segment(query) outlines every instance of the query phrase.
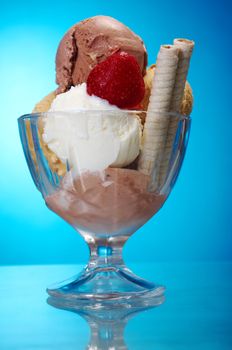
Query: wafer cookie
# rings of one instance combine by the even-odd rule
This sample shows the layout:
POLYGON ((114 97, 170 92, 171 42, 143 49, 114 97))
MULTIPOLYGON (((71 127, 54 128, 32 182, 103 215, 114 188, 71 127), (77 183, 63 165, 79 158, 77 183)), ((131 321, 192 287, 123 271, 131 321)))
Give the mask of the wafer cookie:
POLYGON ((164 148, 167 135, 167 131, 169 120, 167 113, 169 111, 173 93, 173 89, 175 84, 176 72, 178 61, 178 57, 179 49, 173 45, 162 45, 158 54, 156 65, 156 71, 153 79, 151 92, 146 119, 144 126, 142 145, 142 150, 139 158, 138 167, 139 171, 147 175, 152 175, 153 188, 155 188, 157 184, 158 174, 157 169, 158 171, 164 148))
MULTIPOLYGON (((184 39, 174 39, 174 46, 179 47, 179 60, 177 68, 175 86, 174 86, 172 98, 170 107, 170 111, 181 113, 181 109, 184 93, 186 82, 187 75, 189 67, 191 57, 194 46, 194 42, 190 40, 184 39)), ((170 122, 168 128, 167 140, 166 141, 164 155, 161 162, 160 172, 159 185, 163 184, 167 176, 169 165, 170 160, 173 148, 173 145, 175 138, 178 126, 179 120, 178 116, 173 115, 170 119, 170 122)))

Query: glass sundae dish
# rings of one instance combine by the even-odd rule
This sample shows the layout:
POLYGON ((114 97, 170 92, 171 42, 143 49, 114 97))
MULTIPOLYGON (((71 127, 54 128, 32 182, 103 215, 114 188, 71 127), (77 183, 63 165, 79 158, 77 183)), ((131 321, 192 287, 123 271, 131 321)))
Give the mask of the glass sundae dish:
MULTIPOLYGON (((146 71, 146 52, 141 40, 126 27, 110 17, 99 16, 82 22, 72 28, 65 36, 58 49, 57 58, 57 76, 58 90, 50 94, 37 105, 32 113, 19 118, 19 131, 27 163, 36 187, 41 193, 48 207, 69 223, 82 235, 90 249, 90 261, 80 274, 49 289, 48 293, 53 297, 86 303, 95 307, 102 307, 107 304, 119 305, 130 301, 135 305, 150 297, 160 298, 164 292, 164 287, 149 282, 133 274, 125 265, 122 258, 122 249, 125 242, 136 230, 147 222, 162 206, 173 188, 181 167, 187 145, 190 123, 189 113, 192 106, 192 98, 191 89, 186 80, 193 42, 185 39, 176 39, 173 45, 162 45, 158 55, 156 65, 146 71), (88 33, 96 29, 97 25, 101 27, 99 39, 101 43, 98 48, 97 61, 90 64, 89 60, 93 58, 92 46, 83 49, 83 37, 87 42, 85 29, 88 25, 88 33), (127 40, 127 47, 121 46, 112 53, 112 47, 108 52, 102 43, 104 35, 109 38, 109 24, 111 24, 113 42, 122 31, 127 40), (73 38, 79 39, 78 53, 73 45, 73 38), (83 62, 88 63, 88 74, 83 74, 83 62), (137 52, 130 44, 136 40, 139 42, 137 52), (83 61, 83 51, 89 57, 83 61)), ((119 45, 125 45, 125 40, 119 45)))

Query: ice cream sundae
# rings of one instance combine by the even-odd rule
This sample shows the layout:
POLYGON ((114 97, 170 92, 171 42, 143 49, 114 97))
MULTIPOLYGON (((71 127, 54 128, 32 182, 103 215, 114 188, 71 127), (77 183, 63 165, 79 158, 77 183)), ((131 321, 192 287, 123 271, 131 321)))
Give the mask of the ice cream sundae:
MULTIPOLYGON (((40 124, 40 143, 50 167, 60 178, 60 185, 55 192, 44 195, 47 205, 78 229, 102 234, 106 232, 110 234, 122 232, 129 233, 134 231, 148 220, 164 203, 166 196, 157 190, 163 185, 178 121, 174 119, 170 128, 170 118, 165 118, 165 112, 173 111, 186 114, 190 113, 192 106, 192 98, 191 89, 186 80, 187 71, 183 72, 183 66, 178 69, 181 53, 188 48, 192 50, 193 42, 186 40, 175 41, 173 45, 161 46, 156 65, 147 68, 147 51, 141 38, 120 22, 107 16, 96 16, 77 23, 65 34, 58 48, 56 58, 56 74, 57 90, 51 93, 35 106, 34 112, 43 112, 43 118, 40 124), (152 170, 156 162, 160 162, 159 173, 154 177, 152 170), (164 158, 160 160, 161 148, 164 158)), ((35 152, 31 141, 30 149, 36 163, 35 152)), ((188 67, 189 60, 183 59, 188 67)), ((28 126, 28 133, 32 132, 28 126)))
POLYGON ((189 115, 193 105, 192 90, 186 80, 194 42, 187 39, 174 39, 173 44, 161 45, 157 57, 156 63, 147 68, 147 52, 142 39, 123 24, 113 18, 105 16, 96 16, 79 22, 69 29, 59 44, 56 57, 56 75, 57 89, 49 94, 34 106, 33 113, 19 118, 19 127, 22 144, 28 165, 35 184, 42 194, 48 207, 68 222, 82 235, 89 246, 91 254, 89 263, 80 275, 68 282, 48 290, 50 295, 87 301, 87 308, 90 299, 97 302, 97 307, 105 306, 100 301, 138 300, 143 301, 145 296, 162 296, 164 288, 137 277, 124 265, 122 257, 122 247, 128 237, 132 234, 159 210, 167 198, 178 176, 184 156, 188 138, 190 121, 189 115))

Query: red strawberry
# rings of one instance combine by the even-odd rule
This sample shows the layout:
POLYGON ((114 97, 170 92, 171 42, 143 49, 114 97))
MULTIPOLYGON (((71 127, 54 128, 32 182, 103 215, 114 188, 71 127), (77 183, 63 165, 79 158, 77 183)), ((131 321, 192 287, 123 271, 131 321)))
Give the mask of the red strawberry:
POLYGON ((87 91, 89 95, 95 95, 103 99, 107 99, 110 104, 115 105, 121 108, 132 108, 139 104, 143 98, 145 93, 145 89, 143 77, 135 57, 124 52, 118 52, 113 54, 104 61, 95 66, 88 76, 87 83, 87 91))

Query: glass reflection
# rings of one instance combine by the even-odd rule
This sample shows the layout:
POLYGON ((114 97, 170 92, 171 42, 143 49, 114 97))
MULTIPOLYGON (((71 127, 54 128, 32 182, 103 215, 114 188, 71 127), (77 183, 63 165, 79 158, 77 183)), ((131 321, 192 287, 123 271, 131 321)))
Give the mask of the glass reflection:
POLYGON ((59 298, 50 297, 46 300, 48 304, 54 307, 76 313, 84 318, 87 322, 90 328, 91 333, 89 342, 86 348, 88 350, 127 350, 128 348, 124 339, 124 329, 129 320, 139 313, 152 308, 156 307, 164 302, 164 296, 157 298, 151 298, 140 302, 140 305, 129 302, 123 303, 121 307, 116 306, 112 308, 112 304, 105 305, 103 309, 98 304, 90 305, 87 301, 85 306, 83 308, 83 303, 79 304, 68 300, 62 300, 59 298))

